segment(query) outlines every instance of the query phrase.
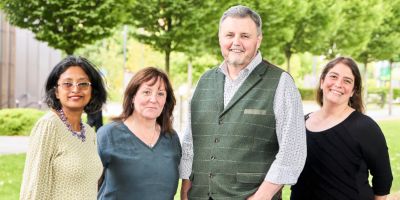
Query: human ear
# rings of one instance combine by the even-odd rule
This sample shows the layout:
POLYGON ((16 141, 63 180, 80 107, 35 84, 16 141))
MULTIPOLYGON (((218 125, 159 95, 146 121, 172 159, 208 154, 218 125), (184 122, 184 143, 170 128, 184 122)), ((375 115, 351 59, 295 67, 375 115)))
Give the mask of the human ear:
POLYGON ((58 88, 55 88, 55 92, 54 90, 56 98, 59 99, 60 99, 59 95, 58 88))

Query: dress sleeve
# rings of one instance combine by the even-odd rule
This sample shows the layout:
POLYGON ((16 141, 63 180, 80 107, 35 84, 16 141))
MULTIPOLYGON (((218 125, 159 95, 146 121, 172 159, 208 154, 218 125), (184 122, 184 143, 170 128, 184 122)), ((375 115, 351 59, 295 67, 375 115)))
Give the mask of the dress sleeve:
POLYGON ((56 134, 57 130, 56 126, 52 120, 45 120, 41 119, 35 126, 31 131, 29 147, 28 148, 25 164, 20 194, 20 200, 34 200, 39 199, 44 200, 51 199, 51 191, 54 184, 52 180, 53 171, 52 170, 52 159, 56 150, 56 134))
POLYGON ((368 117, 364 120, 360 121, 356 125, 358 127, 362 127, 363 130, 357 132, 357 139, 360 145, 363 157, 372 176, 372 185, 375 195, 385 195, 389 194, 393 179, 388 151, 388 149, 385 138, 380 128, 376 122, 368 117))
POLYGON ((295 184, 304 166, 307 153, 305 128, 301 97, 296 87, 292 78, 286 73, 282 73, 274 98, 274 112, 276 120, 276 130, 279 146, 279 150, 265 178, 266 181, 277 184, 284 184, 291 185, 295 184))

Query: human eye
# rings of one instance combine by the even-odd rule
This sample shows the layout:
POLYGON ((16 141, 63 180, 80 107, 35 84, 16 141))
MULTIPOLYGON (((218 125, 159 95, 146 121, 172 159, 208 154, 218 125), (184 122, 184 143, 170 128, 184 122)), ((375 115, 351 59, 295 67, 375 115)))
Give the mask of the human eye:
POLYGON ((333 74, 331 74, 330 73, 329 78, 334 79, 338 78, 337 77, 337 75, 333 74))
POLYGON ((89 82, 81 82, 77 84, 79 88, 86 89, 92 84, 89 82))
POLYGON ((166 92, 164 91, 160 91, 157 93, 159 94, 157 95, 162 97, 166 95, 166 92))
POLYGON ((73 85, 73 83, 71 82, 64 82, 61 84, 63 88, 71 88, 73 85))
POLYGON ((247 39, 250 38, 250 36, 246 34, 242 35, 242 39, 243 38, 247 39))
POLYGON ((228 33, 227 32, 226 37, 230 38, 233 37, 233 33, 228 33))
POLYGON ((147 90, 143 90, 145 91, 142 91, 142 95, 143 93, 146 97, 147 96, 151 95, 151 91, 147 90))
POLYGON ((346 79, 345 82, 347 84, 352 84, 353 81, 351 80, 346 79))

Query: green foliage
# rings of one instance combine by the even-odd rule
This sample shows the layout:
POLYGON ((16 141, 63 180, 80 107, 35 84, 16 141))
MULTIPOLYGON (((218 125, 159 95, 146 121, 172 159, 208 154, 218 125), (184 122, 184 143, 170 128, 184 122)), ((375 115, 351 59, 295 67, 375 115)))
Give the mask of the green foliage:
POLYGON ((339 54, 343 55, 356 56, 366 47, 370 39, 370 36, 373 31, 373 27, 379 26, 383 18, 383 13, 385 13, 383 0, 357 0, 347 1, 337 1, 338 6, 337 10, 340 14, 340 18, 336 22, 335 27, 338 28, 330 33, 328 42, 320 48, 325 49, 324 55, 326 55, 330 58, 332 58, 339 54))
POLYGON ((195 85, 199 79, 202 74, 207 70, 217 66, 221 61, 216 59, 215 57, 208 54, 206 54, 200 57, 193 57, 193 61, 190 61, 190 57, 186 56, 182 53, 175 53, 172 62, 172 66, 170 76, 172 78, 174 86, 185 84, 187 83, 188 79, 187 75, 188 69, 188 64, 191 63, 192 65, 192 85, 195 85))
POLYGON ((122 1, 118 0, 88 0, 84 1, 74 0, 54 0, 50 1, 34 0, 27 1, 23 0, 2 0, 2 8, 5 12, 11 24, 31 30, 35 35, 36 39, 47 42, 50 46, 64 51, 68 54, 72 54, 77 49, 96 40, 109 36, 112 28, 118 24, 121 17, 119 13, 119 9, 122 1))
POLYGON ((329 34, 334 30, 335 21, 337 20, 338 16, 337 8, 339 4, 337 4, 335 0, 321 0, 317 1, 313 0, 308 0, 306 1, 302 1, 298 9, 294 10, 296 13, 296 17, 279 26, 288 26, 287 30, 291 32, 290 37, 283 38, 283 40, 278 42, 282 53, 286 58, 287 71, 291 73, 290 64, 291 56, 295 53, 300 53, 311 52, 319 54, 322 53, 319 47, 323 45, 328 39, 329 34))
POLYGON ((400 0, 391 0, 386 2, 384 10, 381 14, 383 18, 382 22, 379 25, 371 27, 373 31, 370 37, 370 39, 365 49, 357 55, 357 59, 362 62, 366 63, 377 60, 387 60, 394 59, 400 52, 399 48, 400 44, 400 0))
POLYGON ((400 98, 400 88, 394 88, 393 91, 393 99, 400 98))
MULTIPOLYGON (((373 103, 377 104, 382 107, 385 105, 388 96, 389 90, 388 92, 388 88, 368 88, 369 102, 369 103, 373 103)), ((303 101, 306 100, 315 100, 316 94, 316 90, 315 89, 307 88, 299 88, 299 91, 301 95, 303 101)), ((400 89, 397 88, 393 90, 393 98, 395 99, 399 97, 400 97, 400 89)))
MULTIPOLYGON (((274 0, 256 1, 249 1, 240 1, 240 3, 249 7, 253 9, 261 15, 262 21, 263 41, 261 45, 260 50, 265 58, 279 65, 283 63, 285 59, 285 55, 284 55, 282 50, 285 42, 291 40, 294 36, 294 28, 299 19, 303 18, 307 11, 308 3, 304 3, 304 1, 288 0, 284 0, 278 1, 274 0)), ((230 3, 231 5, 235 5, 237 3, 230 3)))
POLYGON ((299 91, 301 95, 301 97, 303 101, 308 100, 312 101, 315 100, 316 95, 315 90, 316 89, 303 88, 299 88, 299 91))
POLYGON ((44 115, 44 112, 36 109, 3 109, 1 110, 0 111, 0 135, 29 135, 31 129, 39 118, 44 115))
POLYGON ((132 1, 128 7, 131 18, 129 22, 133 24, 137 29, 132 35, 140 41, 151 46, 155 49, 164 53, 165 57, 165 69, 169 74, 170 56, 171 52, 177 51, 188 52, 193 48, 197 50, 200 43, 197 43, 197 39, 199 39, 203 31, 201 25, 203 17, 205 17, 203 10, 205 10, 204 3, 207 1, 199 0, 161 0, 149 0, 145 3, 138 1, 132 1))
POLYGON ((368 88, 368 95, 367 102, 364 103, 374 103, 383 108, 386 102, 388 91, 388 89, 386 88, 368 88))
POLYGON ((17 155, 0 155, 0 199, 5 200, 5 199, 10 200, 18 200, 19 198, 20 185, 21 185, 23 171, 25 159, 25 154, 19 154, 17 155))

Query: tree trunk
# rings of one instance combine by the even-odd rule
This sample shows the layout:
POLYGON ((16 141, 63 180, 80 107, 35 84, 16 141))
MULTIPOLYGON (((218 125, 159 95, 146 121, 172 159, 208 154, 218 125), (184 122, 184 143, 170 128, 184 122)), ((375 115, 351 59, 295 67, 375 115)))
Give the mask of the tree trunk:
POLYGON ((290 46, 286 46, 288 47, 285 47, 285 55, 287 63, 287 71, 290 75, 290 61, 292 53, 290 49, 290 46))
POLYGON ((393 93, 392 80, 392 74, 393 64, 393 60, 388 61, 390 62, 389 67, 390 71, 389 78, 389 89, 388 106, 388 115, 391 116, 392 114, 393 93))
POLYGON ((187 89, 188 87, 188 92, 190 92, 192 86, 192 82, 193 78, 191 77, 193 77, 192 72, 193 67, 192 62, 192 58, 190 55, 189 59, 188 68, 188 72, 187 72, 188 74, 187 78, 188 78, 187 82, 188 86, 187 89))
POLYGON ((368 78, 367 65, 368 63, 366 59, 364 62, 364 68, 363 83, 364 83, 363 90, 363 95, 364 105, 365 111, 367 110, 367 106, 368 102, 367 103, 368 91, 368 86, 367 82, 368 78))
POLYGON ((165 70, 168 75, 169 75, 170 61, 170 56, 171 52, 167 50, 165 52, 165 70))
POLYGON ((69 49, 64 49, 65 53, 69 56, 69 55, 73 55, 75 49, 67 48, 69 49))

